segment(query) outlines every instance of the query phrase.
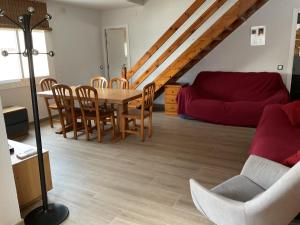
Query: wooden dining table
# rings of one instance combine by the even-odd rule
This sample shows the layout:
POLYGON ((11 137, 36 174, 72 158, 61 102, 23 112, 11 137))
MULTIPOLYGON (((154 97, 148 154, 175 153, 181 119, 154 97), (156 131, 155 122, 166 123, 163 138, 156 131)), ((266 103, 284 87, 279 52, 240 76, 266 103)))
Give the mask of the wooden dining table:
MULTIPOLYGON (((116 105, 117 115, 118 124, 120 124, 120 117, 122 113, 127 111, 128 109, 128 104, 129 102, 139 98, 143 95, 141 90, 120 89, 103 88, 99 88, 98 90, 97 88, 99 102, 105 102, 108 104, 112 104, 116 105)), ((52 91, 48 91, 38 92, 37 95, 41 97, 52 98, 54 98, 52 91)), ((78 100, 78 99, 75 92, 76 86, 72 86, 71 88, 73 93, 74 100, 78 100)), ((118 129, 120 129, 119 127, 118 125, 118 129)))

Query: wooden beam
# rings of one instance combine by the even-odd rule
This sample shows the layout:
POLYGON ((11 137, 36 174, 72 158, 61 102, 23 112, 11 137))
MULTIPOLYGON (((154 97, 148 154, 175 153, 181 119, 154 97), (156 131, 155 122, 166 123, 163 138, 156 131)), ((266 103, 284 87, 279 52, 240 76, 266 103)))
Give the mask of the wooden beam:
POLYGON ((224 5, 227 1, 228 0, 217 0, 192 24, 175 42, 157 59, 144 73, 139 76, 131 86, 130 89, 135 89, 146 79, 160 66, 164 63, 166 59, 170 56, 198 29, 206 22, 207 22, 209 18, 224 5))
POLYGON ((195 0, 193 4, 175 21, 172 25, 150 48, 141 58, 127 73, 127 79, 129 79, 147 62, 151 57, 178 29, 189 19, 191 15, 193 15, 196 11, 205 1, 206 0, 195 0))

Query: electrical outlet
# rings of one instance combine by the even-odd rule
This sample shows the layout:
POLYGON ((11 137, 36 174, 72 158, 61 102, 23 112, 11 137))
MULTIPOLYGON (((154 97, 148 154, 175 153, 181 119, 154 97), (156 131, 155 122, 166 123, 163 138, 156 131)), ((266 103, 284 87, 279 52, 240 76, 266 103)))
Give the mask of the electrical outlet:
POLYGON ((282 65, 278 65, 277 68, 277 70, 282 71, 284 68, 284 66, 282 65))

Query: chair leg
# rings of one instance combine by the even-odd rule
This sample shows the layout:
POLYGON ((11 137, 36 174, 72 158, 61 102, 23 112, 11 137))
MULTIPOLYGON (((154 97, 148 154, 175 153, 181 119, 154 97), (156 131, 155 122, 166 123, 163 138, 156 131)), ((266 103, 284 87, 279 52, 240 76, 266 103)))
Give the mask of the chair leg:
POLYGON ((49 123, 52 129, 54 127, 53 124, 53 120, 51 110, 48 106, 47 109, 48 109, 49 123))
POLYGON ((63 137, 66 138, 67 136, 66 135, 66 131, 64 119, 63 115, 60 115, 60 120, 62 128, 63 137))
POLYGON ((75 118, 77 117, 73 118, 73 127, 74 135, 74 139, 77 140, 77 118, 75 118))
POLYGON ((102 141, 102 124, 100 124, 100 121, 96 121, 97 132, 98 142, 101 143, 102 141))
POLYGON ((83 119, 85 130, 86 136, 86 140, 89 140, 89 135, 88 124, 86 119, 83 119))
POLYGON ((133 119, 133 128, 136 132, 137 128, 136 124, 137 125, 136 123, 136 119, 133 119))
POLYGON ((125 137, 125 117, 121 117, 120 122, 121 128, 122 138, 124 141, 125 137))
POLYGON ((143 117, 141 121, 141 125, 140 130, 141 128, 140 133, 142 142, 144 142, 145 138, 144 131, 144 119, 143 117))
POLYGON ((112 129, 112 141, 114 141, 115 137, 115 117, 113 113, 111 117, 112 129))
POLYGON ((152 136, 152 114, 151 116, 150 114, 149 118, 148 122, 149 120, 148 131, 148 135, 150 139, 152 136))

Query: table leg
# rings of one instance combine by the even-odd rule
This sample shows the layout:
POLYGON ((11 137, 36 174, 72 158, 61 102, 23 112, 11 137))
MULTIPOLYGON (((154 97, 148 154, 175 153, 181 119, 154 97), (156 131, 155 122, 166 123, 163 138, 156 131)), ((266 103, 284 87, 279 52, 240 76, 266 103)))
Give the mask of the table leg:
MULTIPOLYGON (((125 104, 120 104, 118 105, 117 114, 117 119, 118 127, 117 131, 118 135, 120 135, 121 129, 120 125, 121 123, 121 117, 122 113, 127 112, 128 110, 128 103, 123 103, 125 104)), ((128 124, 127 121, 125 121, 127 127, 128 124)))

